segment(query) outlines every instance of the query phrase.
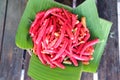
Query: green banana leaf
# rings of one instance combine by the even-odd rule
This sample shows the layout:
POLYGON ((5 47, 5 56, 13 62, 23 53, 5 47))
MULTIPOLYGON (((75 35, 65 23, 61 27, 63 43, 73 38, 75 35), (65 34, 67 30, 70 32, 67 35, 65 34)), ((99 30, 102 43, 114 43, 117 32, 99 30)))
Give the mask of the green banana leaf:
POLYGON ((97 69, 102 55, 104 50, 104 49, 108 36, 112 23, 105 20, 99 18, 95 2, 95 0, 87 0, 82 3, 82 4, 75 8, 74 9, 66 5, 61 4, 56 2, 52 0, 29 0, 27 4, 26 8, 24 12, 19 25, 18 28, 16 35, 16 45, 21 48, 24 49, 31 49, 33 46, 33 44, 28 32, 31 24, 31 20, 34 20, 36 13, 43 10, 46 10, 53 7, 58 7, 63 8, 63 7, 68 10, 72 12, 73 13, 78 14, 79 18, 83 16, 85 16, 87 20, 87 25, 90 31, 91 37, 91 39, 98 38, 100 39, 100 42, 96 45, 95 46, 95 51, 93 57, 94 55, 94 60, 91 61, 89 65, 86 66, 79 63, 79 66, 77 67, 72 66, 74 65, 66 65, 66 69, 63 70, 63 69, 58 68, 52 69, 47 66, 43 65, 34 54, 32 55, 29 66, 28 75, 32 77, 35 80, 79 80, 80 78, 80 76, 83 71, 88 72, 96 72, 97 69))
MULTIPOLYGON (((92 63, 91 61, 91 64, 87 66, 85 66, 81 64, 79 64, 79 67, 75 67, 70 65, 65 65, 67 66, 65 70, 64 68, 64 70, 59 68, 53 69, 49 68, 49 66, 42 65, 42 64, 37 57, 38 56, 32 55, 30 62, 28 73, 28 75, 29 75, 35 80, 80 80, 81 75, 83 71, 90 72, 95 72, 97 68, 102 54, 96 54, 94 55, 95 59, 95 61, 94 59, 92 63)), ((110 30, 111 23, 103 19, 100 19, 101 26, 103 33, 107 32, 107 34, 103 35, 105 39, 106 38, 107 39, 108 34, 110 30)), ((99 52, 103 52, 106 41, 105 41, 100 49, 102 50, 99 52)), ((98 48, 100 47, 98 46, 97 46, 98 48)), ((96 51, 95 53, 97 53, 96 51)))

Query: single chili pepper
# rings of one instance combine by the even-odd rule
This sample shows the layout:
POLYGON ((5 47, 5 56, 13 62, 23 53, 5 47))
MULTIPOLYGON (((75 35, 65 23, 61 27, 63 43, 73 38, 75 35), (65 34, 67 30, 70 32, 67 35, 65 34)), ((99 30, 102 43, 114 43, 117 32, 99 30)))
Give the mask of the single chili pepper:
POLYGON ((60 63, 56 62, 58 61, 53 61, 54 64, 62 69, 65 69, 65 66, 60 63))
POLYGON ((35 34, 37 29, 38 29, 39 25, 38 23, 37 25, 38 20, 35 20, 32 24, 30 28, 29 32, 31 35, 32 38, 35 34))
POLYGON ((50 19, 48 26, 46 30, 46 34, 48 34, 48 35, 52 32, 49 30, 53 29, 50 27, 53 27, 52 23, 52 19, 50 19))
POLYGON ((46 12, 47 11, 41 11, 43 12, 38 12, 36 15, 35 21, 36 20, 41 19, 44 15, 46 12))
POLYGON ((89 37, 90 39, 90 34, 88 32, 83 40, 86 41, 84 42, 88 41, 89 37))
POLYGON ((44 50, 42 51, 41 52, 41 53, 46 54, 55 54, 57 52, 53 50, 44 50))
POLYGON ((94 45, 99 42, 99 39, 95 39, 86 43, 85 44, 81 51, 80 52, 81 56, 83 53, 86 49, 87 48, 94 45))
POLYGON ((42 54, 41 53, 41 44, 40 42, 37 46, 36 52, 38 56, 38 57, 43 64, 46 64, 46 62, 43 58, 42 54))
POLYGON ((84 43, 80 45, 77 50, 77 54, 80 54, 80 52, 82 49, 84 45, 84 43))
POLYGON ((48 48, 49 48, 53 47, 58 39, 56 38, 48 44, 48 48))
MULTIPOLYGON (((52 63, 50 66, 50 68, 56 68, 57 66, 56 65, 52 63)), ((52 60, 50 59, 52 58, 48 57, 49 60, 52 60)))
POLYGON ((51 14, 52 13, 58 12, 62 12, 62 9, 60 8, 52 8, 48 10, 47 10, 44 16, 44 18, 45 18, 51 14))
POLYGON ((38 30, 40 24, 38 24, 41 20, 39 19, 42 19, 45 13, 45 11, 41 12, 40 12, 36 14, 36 18, 33 22, 30 28, 30 31, 29 31, 32 37, 33 36, 34 36, 36 31, 38 30))
POLYGON ((53 21, 52 26, 53 24, 53 29, 51 33, 50 41, 51 41, 55 40, 53 39, 56 38, 55 36, 55 32, 57 28, 56 23, 56 18, 54 16, 52 19, 53 21))
POLYGON ((84 52, 83 55, 93 55, 94 50, 93 46, 88 47, 84 52))
POLYGON ((67 11, 67 9, 66 11, 63 7, 63 11, 69 22, 71 22, 69 15, 67 11))
POLYGON ((80 30, 82 26, 82 24, 80 22, 76 27, 77 29, 74 33, 74 35, 75 37, 73 42, 78 42, 78 38, 80 31, 80 30))
POLYGON ((66 59, 65 58, 67 55, 67 53, 63 52, 63 54, 61 56, 60 62, 64 62, 62 61, 66 59))
POLYGON ((63 46, 58 52, 58 54, 52 59, 53 61, 60 57, 65 50, 65 49, 67 46, 68 42, 66 41, 64 41, 63 46))
POLYGON ((68 37, 72 40, 74 40, 74 35, 73 37, 72 29, 69 28, 71 27, 68 27, 67 25, 63 26, 68 28, 65 29, 67 33, 70 37, 68 37))
POLYGON ((77 20, 77 16, 73 14, 72 15, 72 27, 74 28, 76 24, 77 20))
POLYGON ((49 21, 47 18, 42 26, 41 31, 40 33, 39 31, 38 39, 37 37, 36 44, 38 44, 40 42, 43 36, 47 26, 49 21))
POLYGON ((48 64, 52 66, 50 67, 54 66, 52 62, 49 60, 48 55, 43 54, 43 58, 47 63, 48 64))
POLYGON ((78 67, 78 63, 77 60, 72 57, 70 57, 70 59, 76 67, 77 65, 78 67))
POLYGON ((88 61, 89 59, 89 57, 83 56, 79 56, 75 54, 74 54, 70 56, 74 56, 72 57, 78 60, 84 61, 88 61))
MULTIPOLYGON (((61 43, 64 37, 64 29, 62 29, 61 32, 61 34, 58 40, 54 46, 54 48, 57 48, 61 43)), ((63 28, 64 28, 64 27, 63 26, 63 28)))
POLYGON ((65 24, 64 21, 59 18, 58 17, 59 24, 64 25, 65 24))
POLYGON ((57 17, 63 20, 64 21, 68 21, 60 15, 59 15, 55 13, 51 13, 52 15, 57 17))

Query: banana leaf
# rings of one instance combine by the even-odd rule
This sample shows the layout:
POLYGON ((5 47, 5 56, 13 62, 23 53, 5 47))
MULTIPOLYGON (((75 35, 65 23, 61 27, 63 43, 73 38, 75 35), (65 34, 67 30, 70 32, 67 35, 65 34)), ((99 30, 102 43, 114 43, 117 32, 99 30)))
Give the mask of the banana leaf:
POLYGON ((19 48, 26 49, 32 49, 33 45, 33 43, 30 37, 29 32, 28 33, 31 23, 31 21, 34 20, 36 13, 43 10, 46 10, 53 7, 58 7, 63 8, 63 7, 73 13, 77 14, 79 17, 80 18, 83 16, 85 16, 87 21, 87 25, 90 31, 91 37, 91 39, 98 38, 100 39, 100 42, 96 45, 95 46, 95 51, 93 57, 94 55, 94 60, 91 61, 89 65, 85 66, 86 65, 82 65, 79 61, 79 66, 77 67, 72 66, 74 65, 66 65, 66 68, 64 69, 57 68, 53 69, 49 68, 49 66, 44 65, 39 61, 38 57, 33 54, 31 58, 29 66, 28 75, 32 77, 35 80, 79 80, 81 75, 83 71, 88 72, 96 72, 97 69, 102 55, 104 50, 105 45, 109 34, 112 23, 103 19, 99 18, 95 2, 95 0, 87 0, 85 1, 77 7, 75 8, 74 9, 66 5, 61 4, 52 0, 29 0, 26 7, 20 22, 18 28, 16 35, 16 44, 19 48))

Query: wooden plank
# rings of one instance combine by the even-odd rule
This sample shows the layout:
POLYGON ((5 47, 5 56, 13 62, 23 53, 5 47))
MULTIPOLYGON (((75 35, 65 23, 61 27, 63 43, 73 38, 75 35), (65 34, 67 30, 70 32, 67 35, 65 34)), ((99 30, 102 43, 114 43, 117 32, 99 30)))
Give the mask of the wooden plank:
POLYGON ((76 4, 77 6, 81 4, 81 3, 85 1, 86 0, 77 0, 76 4))
MULTIPOLYGON (((6 22, 5 29, 3 39, 2 54, 0 68, 0 80, 20 80, 21 73, 22 63, 22 56, 23 50, 20 49, 16 47, 15 42, 15 36, 17 27, 22 13, 24 8, 23 9, 24 4, 24 0, 8 0, 8 4, 7 11, 6 20, 5 24, 6 22)), ((1 0, 3 1, 5 0, 1 0)))
POLYGON ((93 80, 93 74, 91 73, 87 73, 83 72, 81 78, 81 80, 93 80))
POLYGON ((4 29, 5 23, 4 25, 5 18, 6 6, 6 0, 0 0, 0 59, 1 61, 1 56, 2 44, 3 39, 2 39, 4 31, 4 29))
POLYGON ((56 1, 63 4, 67 5, 72 7, 72 1, 74 0, 54 0, 56 1))
MULTIPOLYGON (((118 34, 119 38, 119 73, 117 74, 120 75, 120 73, 120 0, 118 0, 117 8, 118 14, 118 30, 119 36, 118 34)), ((119 78, 120 80, 120 76, 119 76, 119 78)))
POLYGON ((26 55, 25 60, 24 70, 25 68, 25 75, 24 80, 32 80, 32 78, 31 77, 27 75, 29 65, 30 57, 31 57, 27 51, 26 55))
POLYGON ((112 26, 109 38, 105 49, 104 54, 102 57, 102 60, 101 61, 99 71, 98 69, 99 80, 120 80, 119 75, 120 77, 120 70, 119 66, 120 68, 119 59, 118 44, 118 28, 117 13, 117 0, 97 0, 98 4, 97 4, 100 17, 104 18, 113 22, 113 26, 112 26))

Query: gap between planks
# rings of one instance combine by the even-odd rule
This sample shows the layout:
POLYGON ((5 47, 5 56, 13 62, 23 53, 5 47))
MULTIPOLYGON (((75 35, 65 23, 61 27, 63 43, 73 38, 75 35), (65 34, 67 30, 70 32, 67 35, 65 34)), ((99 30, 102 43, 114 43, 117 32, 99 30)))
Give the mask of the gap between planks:
POLYGON ((2 29, 3 33, 2 31, 2 36, 0 48, 0 61, 1 63, 2 52, 2 48, 3 44, 4 34, 6 23, 7 10, 8 6, 8 0, 6 0, 5 4, 6 2, 5 6, 5 10, 4 14, 5 12, 4 17, 2 29))

